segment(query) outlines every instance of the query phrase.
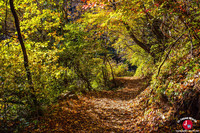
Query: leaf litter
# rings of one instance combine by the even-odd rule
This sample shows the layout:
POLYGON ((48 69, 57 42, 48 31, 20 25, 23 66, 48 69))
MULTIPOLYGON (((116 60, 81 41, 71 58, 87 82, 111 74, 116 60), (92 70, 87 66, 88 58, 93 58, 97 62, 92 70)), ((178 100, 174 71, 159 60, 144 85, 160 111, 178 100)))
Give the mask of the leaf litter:
POLYGON ((116 78, 116 82, 123 82, 124 88, 113 91, 105 91, 107 90, 97 92, 97 91, 88 92, 87 94, 78 96, 78 99, 65 99, 57 105, 53 105, 52 107, 49 107, 48 112, 41 119, 40 123, 35 130, 33 125, 29 126, 25 132, 31 129, 35 132, 79 132, 77 133, 92 132, 118 133, 129 132, 154 132, 158 131, 159 127, 164 125, 167 121, 173 111, 171 107, 169 108, 164 105, 161 105, 155 101, 150 104, 148 103, 150 96, 151 89, 148 85, 148 79, 143 79, 128 77, 116 78))

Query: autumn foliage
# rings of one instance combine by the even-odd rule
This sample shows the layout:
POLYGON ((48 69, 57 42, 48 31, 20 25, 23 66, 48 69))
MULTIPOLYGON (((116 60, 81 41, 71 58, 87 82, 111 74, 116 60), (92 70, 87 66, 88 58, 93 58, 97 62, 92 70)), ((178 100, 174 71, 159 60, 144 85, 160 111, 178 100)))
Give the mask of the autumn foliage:
MULTIPOLYGON (((193 0, 192 1, 182 0, 79 0, 0 0, 0 114, 0 132, 92 132, 172 132, 185 128, 176 120, 186 117, 192 117, 198 120, 200 119, 200 100, 199 96, 200 80, 200 10, 199 0, 193 0)), ((193 125, 193 130, 199 130, 199 121, 193 125)))

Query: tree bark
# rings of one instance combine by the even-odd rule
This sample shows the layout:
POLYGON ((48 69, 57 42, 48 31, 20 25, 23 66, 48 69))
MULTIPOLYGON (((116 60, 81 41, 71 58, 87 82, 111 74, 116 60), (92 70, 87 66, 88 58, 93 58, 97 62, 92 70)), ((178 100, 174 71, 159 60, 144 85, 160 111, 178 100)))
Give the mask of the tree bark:
POLYGON ((32 77, 29 66, 28 62, 28 58, 26 50, 22 37, 20 27, 20 23, 17 15, 15 9, 13 2, 13 0, 10 0, 10 5, 11 11, 13 15, 15 22, 15 24, 18 36, 18 39, 20 43, 23 54, 24 60, 24 66, 25 68, 28 81, 28 83, 30 87, 29 86, 31 93, 31 98, 32 98, 35 109, 35 112, 36 110, 38 115, 39 105, 35 94, 34 85, 33 87, 32 77))

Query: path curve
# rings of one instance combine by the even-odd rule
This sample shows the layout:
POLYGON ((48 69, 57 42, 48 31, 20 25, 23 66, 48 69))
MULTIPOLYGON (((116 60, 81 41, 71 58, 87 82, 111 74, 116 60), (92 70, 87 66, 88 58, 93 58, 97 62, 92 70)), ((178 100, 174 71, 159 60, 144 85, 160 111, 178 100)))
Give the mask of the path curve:
MULTIPOLYGON (((73 132, 80 133, 90 132, 101 133, 99 132, 107 133, 105 132, 111 133, 136 132, 140 132, 145 130, 140 127, 149 127, 153 129, 150 124, 155 125, 154 121, 150 121, 148 116, 144 113, 148 110, 146 110, 146 104, 145 104, 150 92, 150 90, 147 86, 148 79, 143 78, 143 79, 128 77, 121 77, 116 79, 117 83, 123 83, 124 87, 120 89, 113 91, 91 92, 85 95, 79 96, 79 100, 71 99, 67 99, 55 106, 50 108, 50 112, 46 116, 44 120, 45 125, 40 123, 40 127, 34 132, 53 132, 51 131, 60 132, 73 132)), ((151 115, 152 120, 154 115, 157 115, 156 109, 151 115)), ((155 116, 158 120, 162 117, 155 116)))

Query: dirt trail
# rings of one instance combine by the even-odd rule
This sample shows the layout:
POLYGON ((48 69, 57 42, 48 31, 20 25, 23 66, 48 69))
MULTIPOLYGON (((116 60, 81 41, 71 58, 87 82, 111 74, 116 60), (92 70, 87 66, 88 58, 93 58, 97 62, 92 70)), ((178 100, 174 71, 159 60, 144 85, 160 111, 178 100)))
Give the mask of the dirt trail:
POLYGON ((119 133, 128 132, 141 132, 145 130, 140 128, 145 126, 149 123, 148 116, 144 117, 144 113, 146 98, 147 100, 147 95, 150 91, 150 89, 145 89, 147 86, 147 79, 141 79, 126 77, 122 78, 117 78, 116 81, 124 84, 124 88, 114 91, 91 92, 85 95, 79 96, 79 100, 68 99, 61 102, 56 106, 51 108, 51 112, 53 112, 46 116, 45 123, 45 127, 43 123, 39 128, 38 128, 36 132, 74 132, 78 133, 91 132, 98 132, 96 133, 105 132, 113 133, 115 132, 119 133))

